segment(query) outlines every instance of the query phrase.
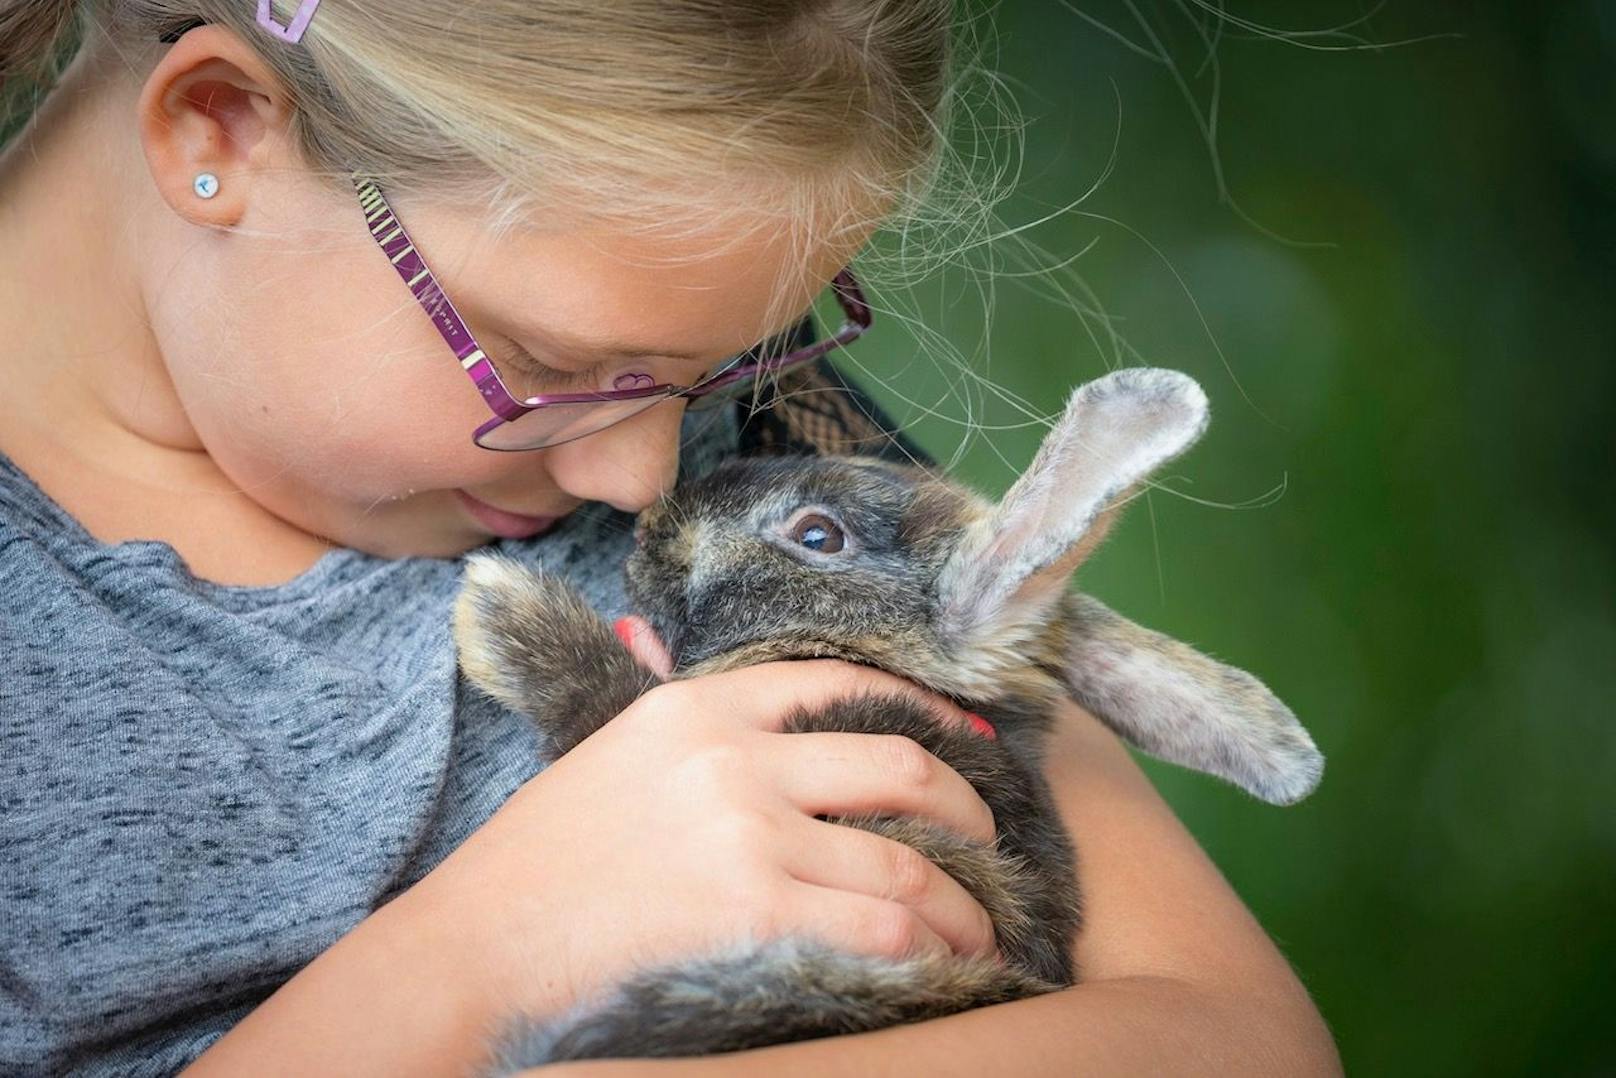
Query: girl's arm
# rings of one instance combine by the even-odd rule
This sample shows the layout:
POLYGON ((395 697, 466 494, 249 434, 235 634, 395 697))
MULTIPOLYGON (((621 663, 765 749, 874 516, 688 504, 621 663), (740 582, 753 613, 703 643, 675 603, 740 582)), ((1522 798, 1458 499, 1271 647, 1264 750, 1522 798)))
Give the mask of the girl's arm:
POLYGON ((649 966, 763 935, 810 935, 851 953, 897 957, 916 944, 974 954, 992 951, 988 915, 938 868, 922 894, 892 902, 894 860, 853 829, 803 829, 812 813, 884 812, 920 816, 961 835, 992 838, 992 813, 960 775, 944 767, 894 768, 894 739, 839 733, 783 733, 784 719, 800 706, 812 709, 852 695, 911 693, 943 722, 965 724, 958 707, 888 673, 836 660, 803 660, 763 664, 658 686, 533 778, 425 877, 368 917, 279 988, 186 1070, 187 1078, 236 1074, 431 1076, 474 1073, 486 1063, 494 1034, 516 1014, 552 1014, 649 966), (859 891, 830 876, 798 879, 807 843, 830 864, 854 868, 859 891))
POLYGON ((645 1074, 890 1075, 900 1073, 1009 1073, 1018 1074, 1217 1073, 1291 1076, 1340 1074, 1340 1060, 1324 1022, 1282 955, 1112 734, 1074 705, 1067 705, 1050 746, 1046 770, 1064 820, 1076 838, 1086 913, 1075 951, 1084 983, 1062 992, 901 1027, 695 1060, 574 1063, 525 1073, 536 1078, 645 1074))

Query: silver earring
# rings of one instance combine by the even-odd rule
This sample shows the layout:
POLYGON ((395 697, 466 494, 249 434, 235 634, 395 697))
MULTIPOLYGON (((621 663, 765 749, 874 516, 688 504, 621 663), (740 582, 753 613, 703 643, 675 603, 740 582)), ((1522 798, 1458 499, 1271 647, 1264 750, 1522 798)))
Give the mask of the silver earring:
POLYGON ((204 199, 210 199, 216 195, 219 189, 219 182, 216 174, 205 172, 196 176, 193 182, 193 189, 198 196, 204 199))

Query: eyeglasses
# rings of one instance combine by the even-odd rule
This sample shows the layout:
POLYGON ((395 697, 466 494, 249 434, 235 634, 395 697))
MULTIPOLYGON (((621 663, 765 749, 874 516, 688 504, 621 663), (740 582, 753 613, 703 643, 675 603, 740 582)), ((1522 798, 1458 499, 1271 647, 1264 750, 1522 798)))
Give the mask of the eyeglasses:
POLYGON ((832 336, 807 346, 784 351, 784 335, 720 364, 715 372, 692 386, 657 384, 651 375, 642 373, 618 374, 611 389, 577 393, 541 393, 523 397, 513 394, 448 299, 375 182, 355 175, 353 179, 372 235, 466 371, 495 417, 476 427, 472 440, 481 448, 504 451, 532 450, 561 444, 601 431, 665 401, 683 397, 695 401, 692 408, 722 402, 762 374, 779 372, 819 358, 861 336, 873 322, 871 309, 851 272, 844 268, 830 284, 846 320, 832 336))

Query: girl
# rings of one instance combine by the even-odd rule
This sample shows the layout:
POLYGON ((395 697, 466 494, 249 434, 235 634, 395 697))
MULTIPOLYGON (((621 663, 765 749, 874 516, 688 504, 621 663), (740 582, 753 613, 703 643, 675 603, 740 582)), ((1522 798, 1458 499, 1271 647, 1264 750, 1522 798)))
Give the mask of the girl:
MULTIPOLYGON (((790 707, 869 689, 919 691, 882 673, 832 662, 788 662, 659 687, 551 768, 523 723, 457 681, 447 627, 461 553, 489 542, 570 577, 613 613, 630 512, 741 443, 735 409, 688 412, 717 375, 743 386, 762 355, 782 372, 823 353, 798 333, 789 352, 747 350, 789 331, 832 279, 857 333, 857 287, 842 271, 879 222, 921 192, 939 151, 950 15, 947 0, 628 0, 618 3, 327 0, 276 13, 241 0, 0 0, 0 75, 13 90, 45 69, 64 31, 84 43, 0 167, 0 737, 4 738, 0 1063, 6 1071, 445 1074, 474 1068, 501 1018, 564 1007, 645 964, 771 934, 808 933, 861 953, 992 950, 986 915, 954 882, 894 844, 813 820, 814 814, 876 810, 923 814, 973 836, 992 834, 986 808, 959 776, 902 739, 777 733, 790 707)), ((1081 839, 1088 913, 1078 989, 940 1021, 711 1060, 591 1064, 582 1071, 802 1072, 1216 1070, 1302 1074, 1337 1068, 1328 1033, 1283 959, 1110 735, 1072 707, 1047 765, 1067 823, 1081 839)), ((944 721, 964 721, 952 703, 927 697, 944 721)))

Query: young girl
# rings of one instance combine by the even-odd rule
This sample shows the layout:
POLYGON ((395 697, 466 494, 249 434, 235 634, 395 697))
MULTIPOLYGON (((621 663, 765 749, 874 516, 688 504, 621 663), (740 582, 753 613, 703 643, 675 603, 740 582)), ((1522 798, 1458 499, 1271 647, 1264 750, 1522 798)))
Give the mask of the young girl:
MULTIPOLYGON (((798 328, 781 370, 813 357, 801 315, 831 281, 857 325, 856 284, 840 273, 883 217, 925 185, 944 105, 950 13, 947 0, 624 0, 618 3, 327 0, 270 12, 245 0, 0 0, 0 74, 13 90, 43 70, 65 31, 85 44, 0 162, 0 912, 0 1069, 7 1072, 451 1074, 475 1068, 502 1018, 563 1008, 646 964, 755 938, 801 932, 868 954, 992 953, 987 916, 954 881, 897 845, 813 816, 875 809, 925 815, 972 836, 992 835, 987 809, 960 777, 904 739, 777 733, 787 710, 860 690, 920 690, 878 672, 830 661, 778 663, 659 687, 550 768, 526 725, 458 681, 447 626, 462 553, 488 543, 568 576, 615 616, 630 519, 677 476, 740 448, 736 408, 686 412, 716 372, 745 385, 757 344, 798 328), (601 392, 611 398, 528 408, 529 396, 601 392)), ((912 1026, 707 1060, 587 1064, 583 1072, 807 1073, 1220 1071, 1296 1075, 1337 1069, 1329 1035, 1286 963, 1109 733, 1070 707, 1047 762, 1065 820, 1080 840, 1088 921, 1075 952, 1085 981, 1070 991, 912 1026)), ((942 721, 964 721, 953 704, 927 696, 942 721)))

